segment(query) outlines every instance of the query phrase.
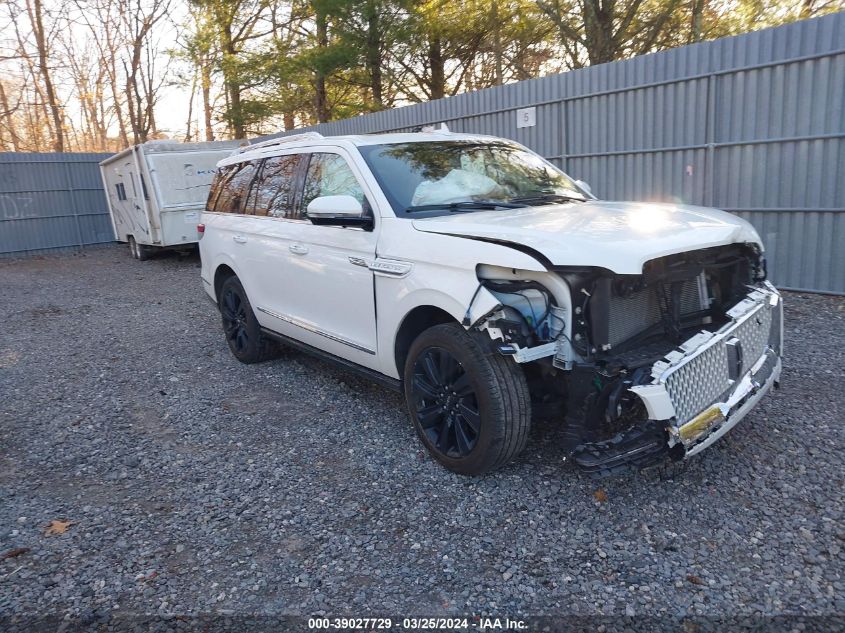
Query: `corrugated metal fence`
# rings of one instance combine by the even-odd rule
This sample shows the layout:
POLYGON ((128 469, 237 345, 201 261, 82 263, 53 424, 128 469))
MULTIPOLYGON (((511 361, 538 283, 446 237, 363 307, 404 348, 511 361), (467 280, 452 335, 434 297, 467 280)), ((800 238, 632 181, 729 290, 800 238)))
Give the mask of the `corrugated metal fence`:
POLYGON ((111 154, 89 153, 0 153, 0 256, 12 256, 35 253, 59 248, 80 247, 114 241, 114 237, 97 163, 111 154))
POLYGON ((744 216, 756 226, 767 246, 771 277, 782 287, 845 293, 845 12, 826 17, 594 67, 457 96, 446 99, 310 127, 326 135, 409 130, 424 124, 446 122, 452 131, 492 134, 520 141, 557 164, 574 177, 586 180, 601 199, 672 200, 721 208, 744 216))

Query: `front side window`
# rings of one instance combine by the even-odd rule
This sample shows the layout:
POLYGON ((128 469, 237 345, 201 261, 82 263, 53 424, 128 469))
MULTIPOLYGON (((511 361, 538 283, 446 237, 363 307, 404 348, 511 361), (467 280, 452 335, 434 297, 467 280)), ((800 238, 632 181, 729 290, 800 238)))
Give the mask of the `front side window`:
POLYGON ((259 176, 253 185, 247 207, 250 213, 261 216, 288 218, 294 217, 293 197, 295 177, 300 158, 299 154, 267 158, 264 162, 259 176))
MULTIPOLYGON (((219 178, 219 183, 216 178, 213 192, 216 188, 216 196, 213 202, 213 211, 220 213, 242 213, 243 203, 257 166, 255 161, 251 161, 229 166, 222 169, 219 178)), ((212 202, 210 198, 209 207, 212 202)))
POLYGON ((305 179, 301 205, 303 217, 307 217, 307 208, 309 203, 317 197, 335 195, 351 195, 364 205, 364 193, 356 178, 343 157, 337 154, 323 153, 315 153, 310 155, 308 168, 305 179))
POLYGON ((381 186, 398 217, 408 217, 421 209, 434 214, 450 212, 449 205, 459 204, 462 210, 470 211, 473 204, 492 206, 499 202, 511 206, 524 206, 530 204, 568 200, 585 200, 584 194, 570 178, 544 159, 518 146, 505 142, 455 140, 360 146, 361 153, 381 186))

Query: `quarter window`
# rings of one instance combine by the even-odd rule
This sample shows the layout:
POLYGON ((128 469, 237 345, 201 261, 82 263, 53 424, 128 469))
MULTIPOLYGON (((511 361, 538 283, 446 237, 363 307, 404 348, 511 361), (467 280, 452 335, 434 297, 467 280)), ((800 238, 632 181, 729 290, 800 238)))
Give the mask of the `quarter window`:
POLYGON ((242 213, 243 201, 247 194, 248 189, 256 170, 256 162, 244 162, 224 169, 221 174, 213 210, 220 213, 242 213))
POLYGON ((307 217, 307 206, 314 199, 320 196, 339 195, 350 195, 356 198, 359 202, 364 203, 364 194, 353 173, 344 159, 340 155, 327 153, 315 153, 310 155, 310 160, 304 183, 303 194, 301 205, 303 217, 307 217))
POLYGON ((293 205, 293 189, 296 171, 299 161, 299 155, 288 155, 268 158, 264 162, 260 176, 253 185, 247 207, 254 215, 284 218, 294 218, 293 205))
POLYGON ((207 200, 205 210, 208 211, 213 211, 215 206, 216 199, 217 199, 222 188, 222 183, 225 179, 227 174, 228 174, 229 168, 222 168, 224 169, 217 170, 212 181, 207 200))

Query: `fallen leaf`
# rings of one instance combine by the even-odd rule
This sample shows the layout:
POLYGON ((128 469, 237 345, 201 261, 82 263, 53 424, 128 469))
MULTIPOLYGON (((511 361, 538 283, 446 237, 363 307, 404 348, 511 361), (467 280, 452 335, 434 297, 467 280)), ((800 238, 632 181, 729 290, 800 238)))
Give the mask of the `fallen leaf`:
POLYGON ((706 582, 699 577, 691 574, 686 576, 686 580, 691 583, 696 585, 705 586, 706 582))
POLYGON ((598 502, 603 503, 608 501, 608 497, 606 492, 602 489, 597 489, 593 494, 594 497, 598 502))
POLYGON ((56 535, 60 535, 65 533, 69 527, 76 522, 70 521, 52 520, 46 528, 45 532, 45 536, 56 535))
POLYGON ((0 560, 3 560, 16 557, 26 553, 30 551, 30 548, 14 548, 7 551, 0 555, 0 560))

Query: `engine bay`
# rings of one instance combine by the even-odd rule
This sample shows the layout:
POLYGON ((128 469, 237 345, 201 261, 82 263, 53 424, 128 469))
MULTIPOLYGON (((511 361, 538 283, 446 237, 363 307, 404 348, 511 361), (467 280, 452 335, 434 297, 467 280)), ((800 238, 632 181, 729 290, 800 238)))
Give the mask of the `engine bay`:
MULTIPOLYGON (((497 298, 501 306, 482 323, 499 351, 524 365, 534 403, 556 402, 563 412, 573 460, 588 472, 606 473, 633 466, 638 469, 668 456, 681 458, 685 448, 671 441, 664 422, 652 419, 645 404, 633 388, 653 382, 653 368, 698 336, 703 340, 732 322, 731 310, 766 279, 765 261, 756 247, 746 244, 734 244, 666 256, 646 262, 641 275, 618 275, 600 268, 580 269, 560 268, 553 271, 568 286, 568 296, 536 279, 508 279, 480 278, 481 285, 497 298)), ((741 354, 742 345, 733 347, 741 354)))

